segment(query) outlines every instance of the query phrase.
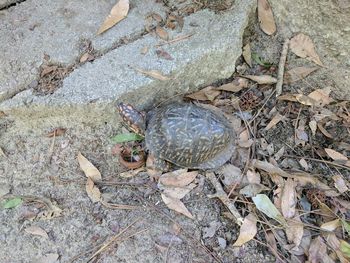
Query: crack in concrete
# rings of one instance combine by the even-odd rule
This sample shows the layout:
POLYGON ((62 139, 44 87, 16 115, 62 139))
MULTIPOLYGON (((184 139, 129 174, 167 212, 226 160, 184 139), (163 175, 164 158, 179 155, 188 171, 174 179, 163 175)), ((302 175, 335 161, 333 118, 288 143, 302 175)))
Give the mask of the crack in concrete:
POLYGON ((25 0, 17 0, 12 2, 11 0, 8 4, 6 4, 3 6, 1 7, 0 5, 0 11, 5 10, 6 10, 21 3, 27 1, 25 0))

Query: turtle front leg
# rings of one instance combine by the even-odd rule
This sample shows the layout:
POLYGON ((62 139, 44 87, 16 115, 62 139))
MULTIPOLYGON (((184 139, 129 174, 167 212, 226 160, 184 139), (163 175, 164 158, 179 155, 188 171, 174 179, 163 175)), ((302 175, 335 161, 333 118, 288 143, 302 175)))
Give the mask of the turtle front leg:
POLYGON ((147 172, 149 175, 151 180, 154 181, 158 181, 162 173, 170 170, 170 163, 164 160, 159 158, 155 158, 154 155, 149 155, 146 162, 147 172))

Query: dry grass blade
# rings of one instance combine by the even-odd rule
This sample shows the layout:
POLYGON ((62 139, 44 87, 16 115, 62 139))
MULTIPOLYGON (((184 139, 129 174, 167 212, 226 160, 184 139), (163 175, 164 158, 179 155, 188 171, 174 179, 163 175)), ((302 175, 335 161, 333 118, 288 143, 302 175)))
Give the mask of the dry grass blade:
POLYGON ((137 71, 149 77, 163 81, 170 80, 171 78, 162 74, 162 73, 156 70, 149 70, 149 71, 138 68, 133 68, 137 71))
POLYGON ((110 13, 101 26, 98 31, 97 34, 100 34, 104 32, 109 29, 122 20, 127 16, 129 9, 129 0, 119 0, 119 2, 111 9, 110 13))
POLYGON ((258 0, 258 16, 260 24, 260 29, 261 27, 262 31, 269 35, 271 35, 275 33, 276 31, 276 25, 274 19, 273 13, 270 5, 267 0, 258 0))
POLYGON ((293 37, 290 42, 290 47, 293 53, 300 57, 309 59, 318 65, 323 66, 323 64, 315 50, 314 44, 310 37, 302 33, 299 33, 299 34, 293 37))
POLYGON ((192 34, 184 35, 185 36, 180 36, 176 38, 163 43, 157 44, 156 46, 158 47, 163 45, 170 44, 180 41, 190 38, 193 34, 194 36, 193 32, 192 34))

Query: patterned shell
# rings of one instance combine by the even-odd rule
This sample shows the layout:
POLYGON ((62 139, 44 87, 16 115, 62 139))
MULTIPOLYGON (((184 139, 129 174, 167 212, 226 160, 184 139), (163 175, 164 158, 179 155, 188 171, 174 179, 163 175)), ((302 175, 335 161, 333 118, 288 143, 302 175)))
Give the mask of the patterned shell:
POLYGON ((157 109, 149 113, 147 117, 147 127, 145 135, 146 145, 148 149, 156 158, 160 158, 168 161, 178 166, 199 169, 213 169, 222 165, 231 157, 234 150, 234 132, 227 119, 222 115, 201 107, 192 104, 178 103, 172 103, 157 109))

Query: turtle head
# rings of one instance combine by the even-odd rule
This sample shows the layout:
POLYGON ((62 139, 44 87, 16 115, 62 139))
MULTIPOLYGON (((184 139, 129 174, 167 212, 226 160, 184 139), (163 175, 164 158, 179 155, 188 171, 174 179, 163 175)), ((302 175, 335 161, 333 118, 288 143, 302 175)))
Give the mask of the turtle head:
POLYGON ((133 107, 132 105, 124 103, 120 103, 116 106, 118 106, 118 110, 120 115, 123 120, 125 126, 131 131, 136 133, 137 134, 144 136, 145 131, 146 127, 146 117, 144 113, 140 112, 133 107))

